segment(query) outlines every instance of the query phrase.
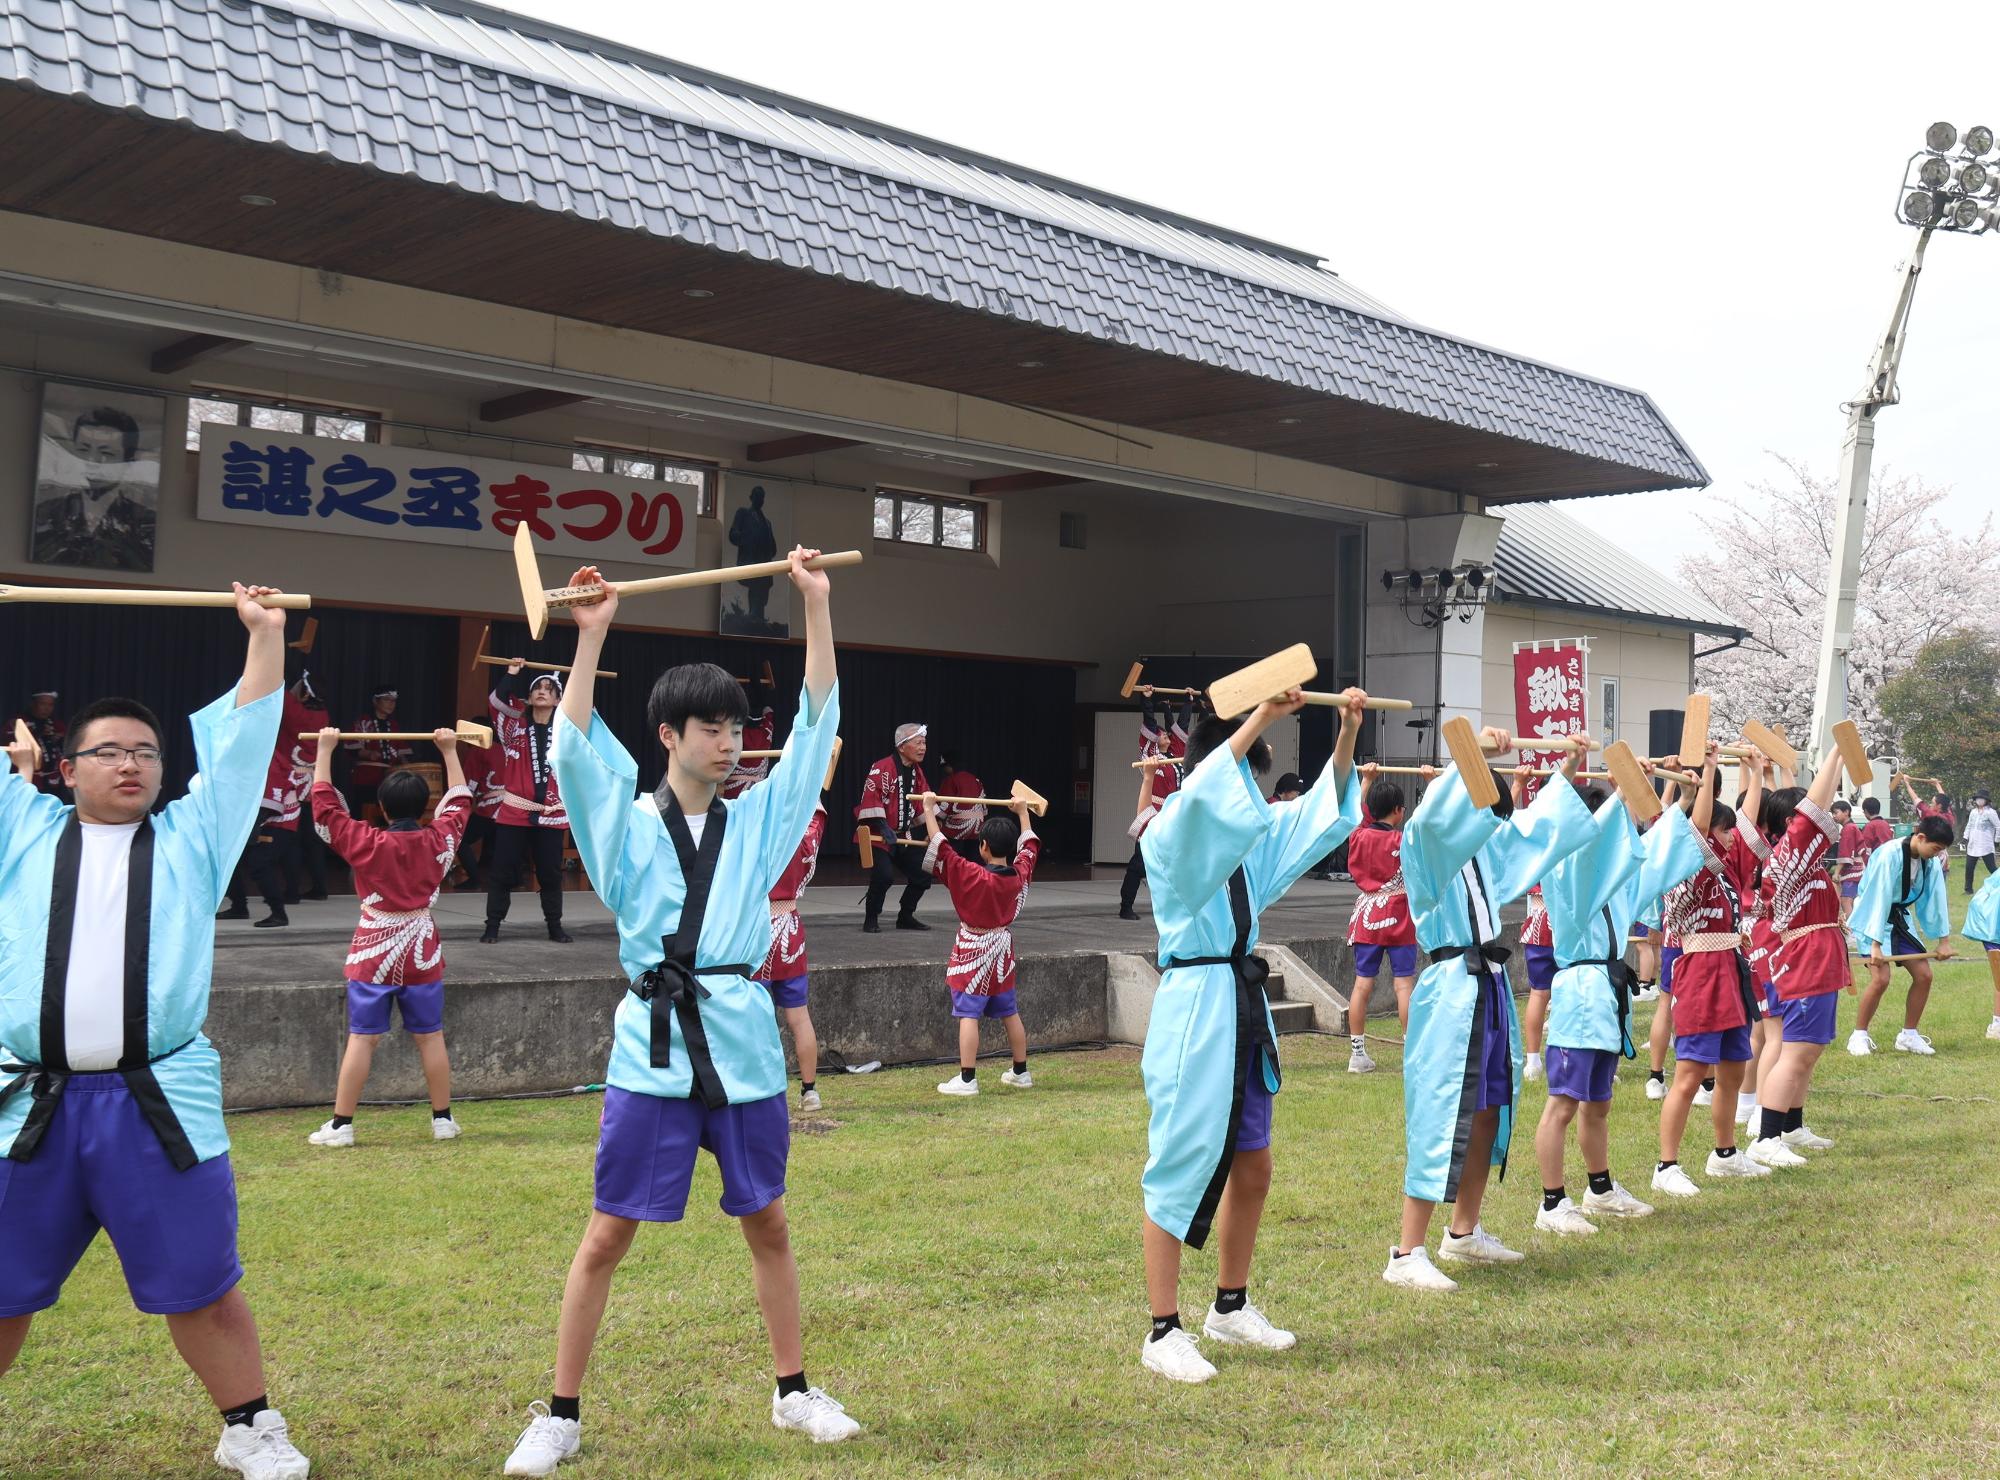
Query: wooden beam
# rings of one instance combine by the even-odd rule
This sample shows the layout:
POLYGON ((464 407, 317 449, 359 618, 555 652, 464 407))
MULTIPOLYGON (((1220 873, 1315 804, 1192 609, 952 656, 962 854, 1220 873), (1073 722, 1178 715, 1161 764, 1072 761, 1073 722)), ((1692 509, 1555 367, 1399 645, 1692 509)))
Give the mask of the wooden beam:
POLYGON ((154 352, 150 361, 150 369, 157 374, 170 374, 180 371, 203 357, 243 346, 249 342, 244 339, 205 334, 197 334, 176 341, 154 352))
POLYGON ((822 434, 798 434, 792 436, 751 444, 746 450, 746 460, 760 463, 829 451, 860 445, 859 440, 822 434))
POLYGON ((1026 492, 1078 484, 1089 480, 1072 476, 1040 472, 1025 472, 971 480, 968 491, 973 495, 988 496, 1016 492, 1026 492))
POLYGON ((479 418, 486 422, 499 422, 568 406, 587 400, 588 396, 546 389, 528 389, 482 403, 479 409, 479 418))

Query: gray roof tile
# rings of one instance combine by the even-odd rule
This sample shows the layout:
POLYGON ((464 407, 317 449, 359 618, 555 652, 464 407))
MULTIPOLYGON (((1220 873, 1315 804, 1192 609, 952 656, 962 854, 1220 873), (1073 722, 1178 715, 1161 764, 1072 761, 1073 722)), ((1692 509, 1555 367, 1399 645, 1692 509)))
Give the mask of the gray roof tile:
POLYGON ((1745 636, 1744 630, 1721 609, 1660 571, 1633 558, 1630 553, 1569 514, 1545 504, 1508 504, 1494 560, 1496 594, 1504 601, 1580 608, 1727 636, 1745 636))

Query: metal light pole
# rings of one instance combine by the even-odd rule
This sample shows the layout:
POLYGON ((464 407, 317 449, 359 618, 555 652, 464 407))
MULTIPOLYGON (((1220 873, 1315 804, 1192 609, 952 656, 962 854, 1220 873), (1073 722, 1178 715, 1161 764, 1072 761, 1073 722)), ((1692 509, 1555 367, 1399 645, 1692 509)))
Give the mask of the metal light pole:
POLYGON ((1840 467, 1841 500, 1831 553, 1826 610, 1816 682, 1811 743, 1813 756, 1824 756, 1832 746, 1831 726, 1848 716, 1847 657, 1851 648, 1868 499, 1877 412, 1900 401, 1897 374, 1905 347, 1910 310, 1924 255, 1934 230, 1980 235, 2000 221, 1994 205, 2000 198, 2000 161, 1985 162, 1995 145, 1994 130, 1982 125, 1966 130, 1962 145, 1955 126, 1938 122, 1926 130, 1926 147, 1910 157, 1898 203, 1897 218, 1921 231, 1904 271, 1894 313, 1873 357, 1862 393, 1845 407, 1849 414, 1840 467))

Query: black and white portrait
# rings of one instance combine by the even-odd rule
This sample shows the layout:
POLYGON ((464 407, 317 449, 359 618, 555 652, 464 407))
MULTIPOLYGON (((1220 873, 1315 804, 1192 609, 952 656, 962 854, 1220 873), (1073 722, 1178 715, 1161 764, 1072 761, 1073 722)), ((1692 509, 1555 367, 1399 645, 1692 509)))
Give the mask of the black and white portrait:
POLYGON ((54 381, 44 383, 29 555, 34 563, 141 572, 153 571, 165 400, 159 397, 54 381))
MULTIPOLYGON (((724 478, 722 517, 726 546, 721 555, 728 566, 758 564, 778 560, 792 549, 791 492, 788 484, 733 474, 724 478)), ((718 632, 722 635, 785 639, 789 634, 790 582, 781 575, 724 584, 720 587, 718 632)))

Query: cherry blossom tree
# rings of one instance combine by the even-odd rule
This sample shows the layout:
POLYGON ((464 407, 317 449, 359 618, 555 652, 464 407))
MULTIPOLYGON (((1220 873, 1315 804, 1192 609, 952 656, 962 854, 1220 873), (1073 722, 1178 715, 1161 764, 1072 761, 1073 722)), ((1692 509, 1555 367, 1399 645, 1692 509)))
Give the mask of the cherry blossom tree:
MULTIPOLYGON (((1796 741, 1809 735, 1837 504, 1835 479, 1817 475, 1803 462, 1779 457, 1785 476, 1750 485, 1747 496, 1709 524, 1710 552, 1681 560, 1680 577, 1750 631, 1743 645, 1700 661, 1696 680, 1712 695, 1717 719, 1734 726, 1752 718, 1783 725, 1796 741)), ((1990 515, 1975 527, 1948 525, 1935 511, 1951 490, 1908 475, 1877 477, 1871 488, 1848 673, 1849 712, 1872 752, 1895 752, 1902 738, 1878 702, 1881 687, 1907 669, 1926 645, 1967 625, 1992 631, 2000 605, 2000 547, 1990 515)))

